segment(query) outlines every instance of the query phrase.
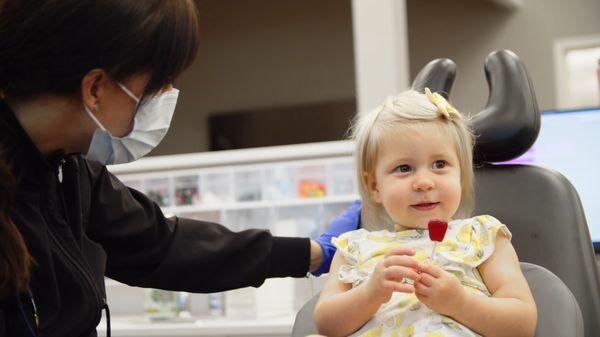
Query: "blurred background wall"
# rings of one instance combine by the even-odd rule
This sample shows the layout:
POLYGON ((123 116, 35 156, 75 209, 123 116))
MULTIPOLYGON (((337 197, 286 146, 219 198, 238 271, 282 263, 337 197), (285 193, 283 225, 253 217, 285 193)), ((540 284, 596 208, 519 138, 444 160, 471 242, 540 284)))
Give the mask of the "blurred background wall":
MULTIPOLYGON (((197 0, 201 18, 201 46, 195 63, 176 83, 181 93, 171 129, 163 142, 151 155, 158 155, 206 151, 211 148, 209 120, 211 116, 243 114, 237 122, 226 118, 217 123, 222 128, 232 122, 231 133, 244 127, 245 133, 239 137, 255 140, 255 146, 342 139, 349 120, 356 111, 356 84, 351 0, 305 1, 249 0, 197 0), (317 111, 311 116, 304 116, 298 111, 317 111)), ((491 1, 471 0, 407 0, 406 5, 406 22, 408 34, 408 50, 411 80, 424 64, 435 58, 448 57, 457 63, 459 71, 451 99, 457 107, 467 113, 479 112, 487 100, 487 89, 483 69, 484 58, 493 50, 510 49, 517 53, 525 63, 533 81, 541 110, 556 108, 555 79, 552 50, 555 39, 573 36, 600 34, 600 0, 524 0, 520 7, 511 9, 491 1)))

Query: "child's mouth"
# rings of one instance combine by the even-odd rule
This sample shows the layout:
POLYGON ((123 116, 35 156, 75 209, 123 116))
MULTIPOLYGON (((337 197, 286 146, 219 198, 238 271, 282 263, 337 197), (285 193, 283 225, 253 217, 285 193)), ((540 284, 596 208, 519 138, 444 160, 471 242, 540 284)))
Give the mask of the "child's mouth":
POLYGON ((422 203, 411 205, 414 209, 421 211, 427 211, 435 209, 439 203, 439 202, 429 202, 427 203, 422 203))

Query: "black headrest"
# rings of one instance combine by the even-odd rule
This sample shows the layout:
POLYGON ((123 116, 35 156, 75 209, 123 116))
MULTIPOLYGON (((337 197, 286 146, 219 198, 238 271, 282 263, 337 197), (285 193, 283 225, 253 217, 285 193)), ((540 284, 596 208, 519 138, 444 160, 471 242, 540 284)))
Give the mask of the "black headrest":
MULTIPOLYGON (((486 58, 484 67, 490 94, 485 108, 472 117, 473 126, 476 137, 474 159, 475 163, 506 161, 517 157, 526 152, 534 143, 538 135, 540 127, 540 115, 533 87, 523 64, 516 54, 508 50, 494 51, 486 58)), ((419 73, 413 82, 412 88, 422 93, 426 86, 448 98, 456 76, 456 65, 451 59, 437 59, 428 63, 419 73)))

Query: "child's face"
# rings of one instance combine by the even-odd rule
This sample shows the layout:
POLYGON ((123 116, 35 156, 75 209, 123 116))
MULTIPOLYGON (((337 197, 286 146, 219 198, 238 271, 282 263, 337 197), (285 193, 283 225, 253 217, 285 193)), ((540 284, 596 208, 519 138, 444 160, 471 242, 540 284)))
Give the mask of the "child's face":
POLYGON ((427 228, 429 220, 436 219, 449 221, 459 207, 461 196, 460 167, 458 158, 453 140, 438 126, 432 123, 423 124, 420 130, 407 130, 393 134, 384 139, 379 150, 379 157, 375 169, 375 177, 367 177, 368 187, 374 200, 382 205, 395 223, 407 228, 427 228))

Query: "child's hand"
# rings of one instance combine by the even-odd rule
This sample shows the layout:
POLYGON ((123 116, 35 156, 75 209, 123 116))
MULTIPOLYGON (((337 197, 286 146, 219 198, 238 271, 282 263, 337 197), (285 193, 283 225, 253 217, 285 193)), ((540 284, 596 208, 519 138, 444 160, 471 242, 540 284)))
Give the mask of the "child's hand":
POLYGON ((412 285, 403 283, 404 278, 411 278, 414 282, 419 276, 417 272, 418 262, 411 257, 416 253, 411 249, 399 246, 391 249, 387 252, 383 260, 378 263, 374 269, 372 276, 366 285, 367 292, 369 292, 369 296, 375 300, 384 303, 389 301, 393 292, 396 291, 400 292, 411 293, 415 291, 412 285))
POLYGON ((418 299, 430 309, 441 314, 452 317, 463 305, 466 300, 467 293, 456 276, 434 265, 424 264, 420 264, 418 267, 420 271, 419 277, 415 283, 415 293, 418 299))

